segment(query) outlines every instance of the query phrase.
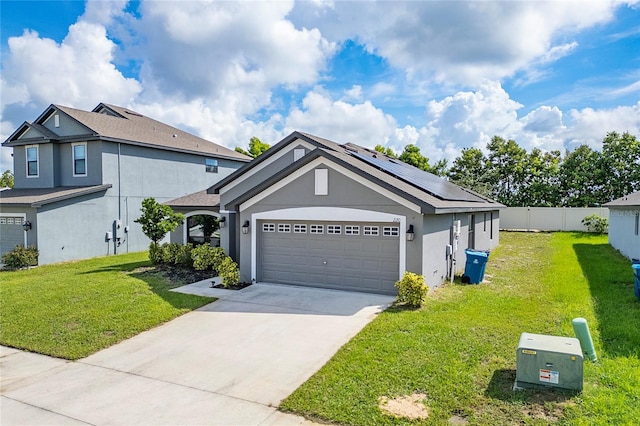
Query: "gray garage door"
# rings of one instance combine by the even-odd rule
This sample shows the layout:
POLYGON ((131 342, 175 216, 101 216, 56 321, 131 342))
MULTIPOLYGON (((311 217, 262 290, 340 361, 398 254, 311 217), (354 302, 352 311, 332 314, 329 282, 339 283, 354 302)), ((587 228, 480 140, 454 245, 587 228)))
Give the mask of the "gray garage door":
POLYGON ((14 249, 18 245, 24 245, 24 231, 22 226, 23 218, 21 217, 2 216, 0 219, 0 256, 14 249))
POLYGON ((391 294, 396 294, 394 285, 399 275, 399 244, 400 232, 399 225, 395 223, 315 222, 297 222, 263 221, 258 223, 259 240, 258 281, 391 294))

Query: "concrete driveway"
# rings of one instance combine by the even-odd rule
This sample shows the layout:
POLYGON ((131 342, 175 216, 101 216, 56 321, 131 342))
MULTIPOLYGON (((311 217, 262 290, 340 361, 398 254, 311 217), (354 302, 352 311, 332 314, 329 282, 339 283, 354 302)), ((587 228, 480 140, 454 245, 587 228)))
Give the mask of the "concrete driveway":
POLYGON ((273 425, 311 424, 302 418, 278 412, 278 404, 329 360, 337 350, 395 299, 387 296, 264 284, 257 284, 240 291, 210 289, 210 283, 200 283, 181 289, 185 292, 216 295, 220 300, 81 360, 72 362, 2 347, 0 355, 0 421, 3 425, 40 424, 124 424, 273 425))

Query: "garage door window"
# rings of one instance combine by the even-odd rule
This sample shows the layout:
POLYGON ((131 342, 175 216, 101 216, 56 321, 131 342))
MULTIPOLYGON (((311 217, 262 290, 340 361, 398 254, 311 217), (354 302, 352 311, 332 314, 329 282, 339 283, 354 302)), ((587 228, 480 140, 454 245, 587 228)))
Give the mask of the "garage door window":
POLYGON ((341 225, 327 225, 327 234, 341 234, 341 225))
POLYGON ((310 225, 310 233, 313 234, 323 234, 324 232, 324 225, 310 225))
POLYGON ((264 223, 263 226, 263 232, 275 232, 275 224, 273 223, 264 223))
POLYGON ((399 228, 397 227, 391 227, 385 226, 383 229, 383 236, 390 236, 395 237, 399 236, 399 228))
POLYGON ((345 225, 345 235, 360 235, 360 226, 354 225, 345 225))
POLYGON ((378 236, 379 234, 379 227, 377 226, 364 226, 363 233, 363 235, 368 236, 378 236))
POLYGON ((283 233, 290 233, 291 231, 291 225, 289 224, 278 224, 278 232, 283 233))
POLYGON ((307 233, 307 225, 305 224, 294 224, 294 233, 307 233))

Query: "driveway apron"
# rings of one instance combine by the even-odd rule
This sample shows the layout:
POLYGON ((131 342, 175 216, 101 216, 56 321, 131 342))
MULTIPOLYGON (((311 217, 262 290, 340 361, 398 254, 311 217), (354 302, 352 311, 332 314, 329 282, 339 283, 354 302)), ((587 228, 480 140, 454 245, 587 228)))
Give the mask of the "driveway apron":
POLYGON ((220 300, 76 362, 71 362, 6 348, 0 353, 0 420, 2 424, 177 424, 244 425, 311 424, 302 418, 278 412, 275 407, 331 358, 336 351, 393 301, 393 297, 369 294, 265 284, 256 284, 240 291, 216 290, 200 283, 179 290, 185 292, 215 295, 220 300))

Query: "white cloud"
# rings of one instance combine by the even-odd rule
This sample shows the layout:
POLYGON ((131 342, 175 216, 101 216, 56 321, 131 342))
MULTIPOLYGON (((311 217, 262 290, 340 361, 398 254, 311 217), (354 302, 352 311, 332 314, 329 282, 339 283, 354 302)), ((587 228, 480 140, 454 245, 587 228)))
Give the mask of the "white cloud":
POLYGON ((596 110, 590 108, 586 108, 579 110, 571 110, 569 113, 573 123, 566 133, 567 147, 574 149, 577 145, 585 143, 596 149, 602 148, 602 140, 608 132, 615 131, 622 133, 626 131, 640 138, 640 101, 634 105, 630 106, 620 106, 612 109, 596 110))
POLYGON ((295 130, 300 130, 343 143, 350 142, 369 147, 379 144, 385 145, 395 130, 396 124, 394 118, 374 106, 368 101, 362 103, 354 104, 339 100, 335 102, 326 94, 317 90, 307 93, 302 103, 302 109, 294 108, 286 119, 285 126, 285 133, 295 130))
POLYGON ((495 80, 511 76, 516 72, 530 70, 568 54, 576 48, 576 42, 565 40, 582 29, 607 22, 612 19, 620 1, 609 0, 594 2, 431 2, 398 1, 390 2, 336 2, 333 9, 323 14, 320 21, 313 3, 298 3, 292 13, 292 20, 301 25, 315 24, 329 40, 338 41, 353 38, 366 45, 367 49, 387 59, 392 66, 406 71, 409 77, 418 79, 426 77, 442 83, 455 83, 473 86, 485 79, 495 80))

